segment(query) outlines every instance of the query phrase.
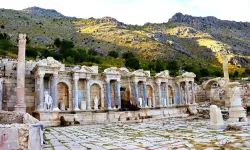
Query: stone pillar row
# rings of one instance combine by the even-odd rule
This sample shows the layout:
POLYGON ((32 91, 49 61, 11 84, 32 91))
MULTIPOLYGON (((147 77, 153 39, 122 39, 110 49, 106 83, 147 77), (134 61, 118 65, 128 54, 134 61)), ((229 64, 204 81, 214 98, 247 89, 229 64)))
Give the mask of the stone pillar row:
POLYGON ((159 97, 160 107, 170 106, 170 103, 168 89, 168 85, 166 82, 166 97, 162 97, 162 93, 161 84, 163 82, 159 82, 157 83, 159 92, 159 97))
MULTIPOLYGON (((51 88, 51 94, 50 94, 52 98, 53 102, 53 107, 52 105, 53 111, 59 111, 58 104, 58 98, 57 89, 58 77, 58 73, 54 73, 52 77, 51 88)), ((39 89, 39 98, 37 106, 37 110, 39 111, 43 111, 44 109, 44 79, 45 73, 40 73, 39 75, 38 73, 39 89)))
MULTIPOLYGON (((111 104, 111 83, 109 79, 106 79, 106 86, 107 102, 108 110, 111 110, 112 109, 111 104)), ((121 108, 121 103, 120 88, 120 80, 117 80, 116 83, 115 87, 116 87, 115 91, 117 95, 117 99, 118 109, 121 108)))

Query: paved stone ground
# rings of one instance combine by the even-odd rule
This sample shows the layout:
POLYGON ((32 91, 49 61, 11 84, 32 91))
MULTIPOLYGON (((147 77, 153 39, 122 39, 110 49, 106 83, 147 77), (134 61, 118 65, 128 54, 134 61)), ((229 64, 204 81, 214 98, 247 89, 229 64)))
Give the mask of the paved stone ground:
POLYGON ((116 124, 100 125, 88 125, 64 127, 55 127, 47 128, 44 135, 49 144, 43 147, 44 150, 53 150, 51 149, 60 150, 91 150, 89 149, 98 150, 139 150, 148 149, 155 150, 178 149, 182 150, 187 149, 205 149, 209 150, 216 149, 250 149, 250 126, 245 126, 242 131, 215 131, 207 129, 209 122, 208 120, 194 120, 173 118, 168 120, 162 121, 133 124, 126 124, 120 125, 116 124))

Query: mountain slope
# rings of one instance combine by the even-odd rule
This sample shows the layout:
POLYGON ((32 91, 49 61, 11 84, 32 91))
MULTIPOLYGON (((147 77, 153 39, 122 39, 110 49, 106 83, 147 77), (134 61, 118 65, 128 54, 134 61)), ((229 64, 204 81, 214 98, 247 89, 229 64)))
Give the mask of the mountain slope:
POLYGON ((177 60, 182 63, 189 64, 197 63, 202 66, 211 65, 221 67, 221 51, 227 52, 230 62, 234 65, 242 67, 250 67, 250 23, 246 23, 220 20, 214 17, 194 17, 177 13, 166 23, 157 24, 149 23, 142 26, 124 24, 111 17, 105 17, 98 19, 93 18, 83 19, 67 17, 54 10, 49 10, 36 7, 32 7, 20 11, 0 9, 0 32, 9 34, 13 42, 16 41, 18 33, 26 33, 31 41, 31 45, 36 46, 47 47, 52 44, 56 38, 71 40, 76 43, 78 47, 90 49, 95 49, 101 55, 107 55, 108 51, 115 50, 121 53, 131 51, 140 55, 140 59, 160 59, 177 60))

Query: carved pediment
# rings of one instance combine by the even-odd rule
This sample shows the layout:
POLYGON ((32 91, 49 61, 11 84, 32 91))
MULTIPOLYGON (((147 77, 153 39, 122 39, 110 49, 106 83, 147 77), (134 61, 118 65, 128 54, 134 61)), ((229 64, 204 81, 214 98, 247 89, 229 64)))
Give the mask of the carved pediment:
POLYGON ((130 75, 130 73, 128 69, 123 67, 124 68, 118 68, 118 72, 119 71, 121 75, 126 76, 126 75, 130 75))
POLYGON ((47 57, 47 59, 39 60, 38 62, 38 66, 42 66, 57 67, 61 67, 62 65, 63 64, 59 62, 52 57, 47 57))
POLYGON ((161 72, 156 74, 156 77, 166 78, 171 77, 169 75, 169 71, 167 70, 163 70, 165 71, 161 71, 161 72))
POLYGON ((134 76, 145 77, 149 77, 150 75, 149 71, 145 71, 141 69, 135 71, 131 74, 134 76))
POLYGON ((104 73, 107 74, 120 74, 120 73, 119 69, 115 67, 110 67, 112 68, 108 68, 104 70, 104 73))
POLYGON ((197 76, 192 72, 186 72, 182 74, 182 77, 195 78, 197 76))
POLYGON ((82 67, 78 66, 75 66, 73 69, 74 72, 85 73, 94 73, 93 69, 91 67, 85 66, 80 66, 82 67))

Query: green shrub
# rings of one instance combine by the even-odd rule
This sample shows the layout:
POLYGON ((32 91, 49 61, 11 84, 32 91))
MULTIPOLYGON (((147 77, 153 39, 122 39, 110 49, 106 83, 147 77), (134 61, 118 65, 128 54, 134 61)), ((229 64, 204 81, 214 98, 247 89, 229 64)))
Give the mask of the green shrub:
POLYGON ((130 52, 126 52, 122 54, 122 58, 126 59, 134 57, 136 57, 134 53, 130 52))
POLYGON ((119 53, 116 51, 109 51, 108 56, 110 56, 114 58, 118 58, 119 57, 119 53))
POLYGON ((138 59, 134 57, 132 57, 127 59, 126 58, 125 65, 125 66, 131 68, 135 69, 139 69, 140 68, 140 64, 138 59))

